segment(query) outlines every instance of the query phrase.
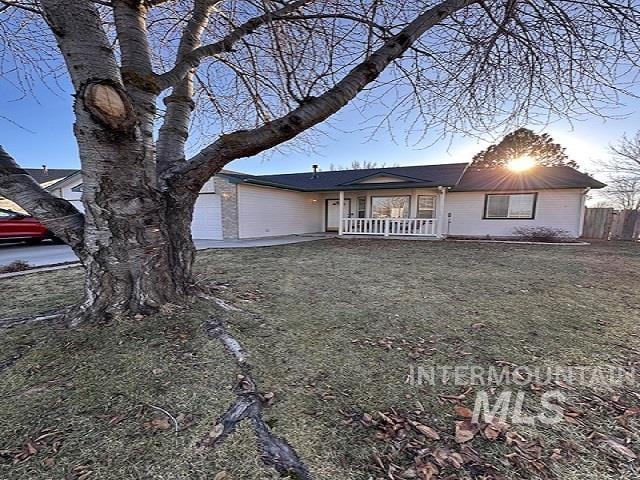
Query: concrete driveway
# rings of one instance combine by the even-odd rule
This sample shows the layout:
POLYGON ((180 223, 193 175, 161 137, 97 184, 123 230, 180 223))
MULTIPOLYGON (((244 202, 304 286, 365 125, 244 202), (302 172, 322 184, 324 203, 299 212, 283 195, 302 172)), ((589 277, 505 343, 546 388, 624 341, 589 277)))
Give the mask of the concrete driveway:
MULTIPOLYGON (((0 267, 15 261, 20 260, 27 262, 32 266, 43 266, 74 262, 79 261, 68 245, 53 244, 49 240, 37 245, 13 244, 0 244, 0 267)), ((334 236, 332 235, 298 235, 253 239, 231 240, 195 240, 196 248, 200 250, 212 248, 237 248, 260 247, 312 241, 334 236)))

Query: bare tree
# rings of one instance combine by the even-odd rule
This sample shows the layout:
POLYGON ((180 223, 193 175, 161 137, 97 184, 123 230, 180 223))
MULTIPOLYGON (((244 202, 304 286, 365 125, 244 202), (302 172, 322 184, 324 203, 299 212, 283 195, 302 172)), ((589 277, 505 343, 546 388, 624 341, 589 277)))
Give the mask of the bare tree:
POLYGON ((84 214, 39 187, 7 152, 0 150, 0 193, 21 205, 73 248, 86 268, 85 299, 74 315, 79 318, 153 311, 166 302, 182 302, 192 291, 193 246, 189 227, 198 191, 209 178, 232 160, 259 154, 307 133, 351 102, 361 109, 372 103, 386 107, 387 113, 375 121, 381 127, 402 124, 408 135, 418 139, 431 132, 492 130, 587 112, 598 113, 616 104, 618 96, 628 88, 633 75, 623 73, 638 66, 640 14, 636 0, 509 0, 501 3, 478 0, 405 1, 363 0, 0 0, 0 73, 27 94, 38 79, 55 80, 65 73, 72 80, 76 136, 82 168, 84 214), (189 138, 196 128, 205 144, 192 153, 189 138))
POLYGON ((606 164, 608 169, 614 173, 633 180, 640 180, 640 129, 633 137, 629 137, 625 134, 617 143, 610 146, 611 159, 606 164))
POLYGON ((563 147, 555 142, 549 134, 537 134, 528 128, 520 128, 505 136, 499 143, 490 146, 473 156, 472 166, 476 168, 493 168, 506 166, 509 162, 525 155, 529 156, 535 160, 537 165, 546 166, 569 166, 577 169, 577 163, 569 159, 563 147))
POLYGON ((640 210, 640 178, 624 177, 614 177, 608 181, 607 187, 602 194, 608 201, 609 205, 621 210, 640 210))
POLYGON ((603 194, 610 205, 623 210, 640 210, 640 130, 633 137, 629 137, 625 134, 618 142, 610 146, 611 157, 602 162, 605 173, 609 176, 608 185, 603 194))
MULTIPOLYGON (((388 166, 385 162, 380 163, 373 161, 363 160, 365 161, 353 160, 349 166, 330 164, 329 169, 330 171, 347 170, 362 170, 369 169, 384 168, 388 166)), ((394 167, 400 166, 396 162, 393 166, 394 167)))

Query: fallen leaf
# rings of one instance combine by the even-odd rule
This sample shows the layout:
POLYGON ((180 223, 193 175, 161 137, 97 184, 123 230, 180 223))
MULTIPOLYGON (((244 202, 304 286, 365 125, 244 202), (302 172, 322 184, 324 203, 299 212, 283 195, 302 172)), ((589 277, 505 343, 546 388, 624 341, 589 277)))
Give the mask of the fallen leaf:
POLYGON ((224 431, 224 425, 222 424, 216 424, 213 428, 209 433, 209 437, 214 440, 220 437, 224 431))
POLYGON ((472 418, 473 414, 473 412, 468 408, 463 405, 454 405, 454 410, 457 416, 464 418, 472 418))
POLYGON ((167 416, 163 417, 157 417, 151 420, 150 425, 153 428, 160 430, 167 430, 171 428, 171 425, 169 420, 167 416))
POLYGON ((610 437, 604 442, 607 444, 617 453, 625 457, 630 460, 634 460, 637 459, 637 455, 629 448, 610 437))
POLYGON ((503 421, 498 420, 497 418, 493 418, 491 422, 486 425, 483 430, 483 434, 488 440, 493 441, 497 439, 502 433, 506 433, 510 429, 510 425, 503 421))
POLYGON ((219 472, 214 476, 213 480, 226 480, 230 478, 226 471, 225 472, 224 470, 219 472))
POLYGON ((444 467, 448 464, 452 465, 455 468, 461 468, 464 462, 462 456, 457 452, 455 452, 445 447, 441 448, 436 448, 434 452, 433 451, 433 456, 438 464, 442 467, 444 467))
POLYGON ((417 468, 416 472, 418 476, 421 480, 431 480, 436 479, 439 473, 439 469, 432 463, 430 462, 425 465, 421 466, 417 468))
POLYGON ((35 455, 38 451, 36 447, 31 439, 30 439, 25 443, 25 447, 29 455, 35 455))
POLYGON ((417 430, 424 436, 432 440, 439 440, 440 436, 437 431, 430 427, 426 425, 415 422, 411 422, 412 426, 417 430))
POLYGON ((378 415, 385 423, 392 424, 394 423, 388 416, 381 412, 378 412, 378 415))
POLYGON ((633 408, 626 409, 623 415, 626 417, 640 415, 640 407, 631 407, 633 408))
POLYGON ((455 441, 458 443, 464 443, 469 441, 473 439, 477 432, 475 426, 468 420, 463 421, 455 421, 455 441))

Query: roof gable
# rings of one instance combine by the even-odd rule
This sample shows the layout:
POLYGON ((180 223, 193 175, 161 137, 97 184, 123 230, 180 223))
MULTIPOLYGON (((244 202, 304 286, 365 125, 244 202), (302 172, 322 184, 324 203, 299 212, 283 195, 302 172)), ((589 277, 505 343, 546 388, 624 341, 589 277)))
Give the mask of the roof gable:
POLYGON ((384 171, 366 175, 361 178, 355 180, 342 185, 369 184, 390 183, 403 182, 401 183, 412 182, 424 182, 425 180, 418 179, 402 175, 391 173, 384 171))
POLYGON ((43 183, 51 184, 51 182, 59 180, 64 178, 78 171, 77 169, 60 169, 48 168, 34 169, 26 168, 24 169, 38 184, 45 184, 43 183))

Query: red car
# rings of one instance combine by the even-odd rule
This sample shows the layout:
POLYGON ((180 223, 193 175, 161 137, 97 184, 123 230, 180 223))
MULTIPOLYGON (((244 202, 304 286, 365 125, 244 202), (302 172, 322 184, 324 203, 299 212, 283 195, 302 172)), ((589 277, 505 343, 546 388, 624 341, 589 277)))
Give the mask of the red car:
POLYGON ((38 243, 45 239, 53 238, 53 236, 46 227, 33 217, 26 214, 16 212, 6 209, 0 209, 0 240, 10 240, 25 241, 32 244, 38 243))

